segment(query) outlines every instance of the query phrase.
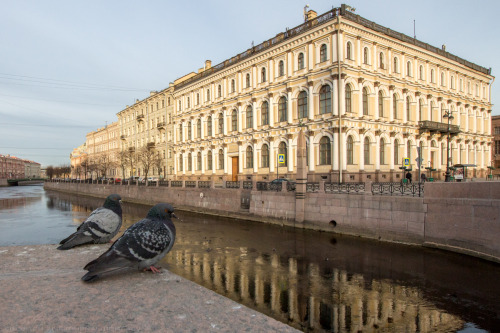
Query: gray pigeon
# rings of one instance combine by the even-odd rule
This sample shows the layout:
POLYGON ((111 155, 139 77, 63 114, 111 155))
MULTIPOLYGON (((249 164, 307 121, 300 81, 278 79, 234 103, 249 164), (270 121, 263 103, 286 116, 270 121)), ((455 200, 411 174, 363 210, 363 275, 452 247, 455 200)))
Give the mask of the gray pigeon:
POLYGON ((77 231, 61 241, 60 245, 57 249, 62 250, 66 250, 79 245, 94 243, 108 243, 118 232, 122 224, 122 220, 121 197, 117 194, 111 194, 106 199, 102 207, 95 209, 91 214, 77 229, 77 231))
POLYGON ((153 266, 170 251, 174 244, 176 233, 176 229, 171 219, 173 217, 178 218, 174 213, 174 207, 167 203, 160 203, 151 208, 145 218, 137 222, 127 229, 121 237, 115 241, 111 247, 104 253, 96 259, 88 263, 84 269, 89 271, 81 279, 87 283, 105 275, 116 272, 120 272, 132 269, 148 269, 155 273, 159 273, 159 268, 153 266))

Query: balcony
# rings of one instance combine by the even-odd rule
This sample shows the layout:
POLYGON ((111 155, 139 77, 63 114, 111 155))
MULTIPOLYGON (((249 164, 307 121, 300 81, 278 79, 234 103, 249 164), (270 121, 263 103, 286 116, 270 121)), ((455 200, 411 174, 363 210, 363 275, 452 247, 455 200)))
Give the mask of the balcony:
POLYGON ((146 117, 142 114, 138 115, 137 115, 136 119, 138 120, 136 121, 144 121, 144 117, 146 117))
POLYGON ((126 140, 126 136, 125 135, 121 135, 120 138, 122 140, 126 140))
POLYGON ((160 129, 165 129, 165 122, 159 122, 157 125, 157 129, 162 130, 160 129))
POLYGON ((150 149, 155 147, 155 142, 148 142, 147 144, 147 148, 150 149))
MULTIPOLYGON (((420 121, 419 123, 419 127, 420 131, 438 132, 443 133, 448 133, 448 124, 446 123, 431 121, 420 121)), ((460 133, 460 130, 458 125, 454 125, 450 124, 449 127, 450 131, 449 129, 450 134, 456 134, 460 133)))

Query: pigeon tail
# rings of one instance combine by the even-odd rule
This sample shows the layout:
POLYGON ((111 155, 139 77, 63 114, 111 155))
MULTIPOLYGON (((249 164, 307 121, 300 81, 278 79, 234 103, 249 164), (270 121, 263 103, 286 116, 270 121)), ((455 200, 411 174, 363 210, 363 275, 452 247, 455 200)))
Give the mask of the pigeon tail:
POLYGON ((67 250, 79 245, 94 243, 94 241, 92 237, 81 234, 76 233, 60 242, 61 245, 56 249, 61 250, 67 250))
POLYGON ((88 282, 92 281, 104 275, 108 275, 112 273, 130 269, 138 266, 137 264, 126 258, 119 256, 114 250, 109 250, 96 259, 88 263, 84 268, 84 269, 89 271, 82 277, 82 281, 88 282))

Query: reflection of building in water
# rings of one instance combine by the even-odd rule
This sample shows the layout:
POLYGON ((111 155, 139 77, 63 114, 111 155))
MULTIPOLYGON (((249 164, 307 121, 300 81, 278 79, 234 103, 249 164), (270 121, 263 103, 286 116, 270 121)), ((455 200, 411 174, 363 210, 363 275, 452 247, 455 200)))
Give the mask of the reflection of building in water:
POLYGON ((0 209, 13 209, 13 208, 25 206, 36 202, 41 200, 41 196, 37 197, 24 197, 14 198, 0 199, 0 209))
POLYGON ((176 272, 187 278, 243 304, 303 330, 343 332, 369 332, 384 328, 401 332, 434 332, 455 331, 463 327, 463 320, 438 308, 424 298, 423 292, 417 288, 399 285, 389 280, 365 279, 361 274, 349 274, 344 270, 334 269, 317 263, 282 257, 275 253, 270 255, 251 253, 248 248, 239 248, 239 257, 225 253, 219 253, 215 250, 206 250, 201 253, 192 253, 182 247, 183 240, 179 237, 172 253, 166 259, 184 272, 176 272), (270 265, 272 270, 265 268, 270 265))

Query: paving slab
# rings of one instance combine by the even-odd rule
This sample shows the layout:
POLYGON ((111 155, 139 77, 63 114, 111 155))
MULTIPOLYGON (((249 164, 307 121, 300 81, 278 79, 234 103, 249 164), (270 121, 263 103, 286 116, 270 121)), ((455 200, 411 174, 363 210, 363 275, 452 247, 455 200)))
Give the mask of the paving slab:
POLYGON ((289 326, 196 284, 164 269, 159 275, 148 272, 133 272, 104 278, 92 283, 84 283, 80 279, 84 274, 83 266, 109 248, 109 244, 84 246, 65 251, 56 250, 56 245, 47 245, 0 247, 0 332, 7 332, 266 332, 301 332, 289 326))

